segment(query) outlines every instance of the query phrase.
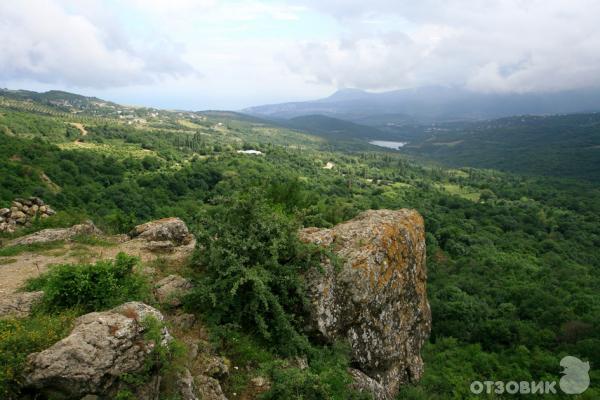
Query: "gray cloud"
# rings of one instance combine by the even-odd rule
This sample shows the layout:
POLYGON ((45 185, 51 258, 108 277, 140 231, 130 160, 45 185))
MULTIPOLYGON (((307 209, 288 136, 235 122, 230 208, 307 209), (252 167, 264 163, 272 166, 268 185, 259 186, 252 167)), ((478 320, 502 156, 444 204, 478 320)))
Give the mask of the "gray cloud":
POLYGON ((78 6, 93 7, 86 12, 77 9, 77 3, 71 3, 69 8, 56 1, 33 0, 20 2, 0 2, 0 77, 4 80, 28 80, 46 83, 54 83, 70 86, 100 88, 150 83, 163 78, 183 76, 197 73, 181 56, 182 49, 166 38, 153 38, 151 44, 130 42, 117 24, 115 16, 89 12, 101 10, 92 1, 78 6))
POLYGON ((600 2, 588 0, 575 0, 567 2, 559 0, 466 0, 460 1, 426 0, 417 2, 401 0, 372 0, 367 2, 351 0, 305 0, 304 5, 335 17, 344 28, 344 34, 335 40, 313 41, 298 44, 286 53, 286 60, 291 70, 304 76, 309 80, 344 87, 356 87, 366 89, 388 89, 437 84, 462 86, 481 91, 550 91, 600 85, 600 25, 597 20, 600 10, 600 2))

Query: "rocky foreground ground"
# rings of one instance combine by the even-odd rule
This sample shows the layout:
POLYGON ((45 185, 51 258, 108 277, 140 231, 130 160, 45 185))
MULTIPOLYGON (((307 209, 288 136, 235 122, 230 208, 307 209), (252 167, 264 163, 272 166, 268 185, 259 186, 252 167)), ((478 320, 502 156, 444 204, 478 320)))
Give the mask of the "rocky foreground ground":
MULTIPOLYGON (((86 246, 84 251, 88 261, 114 257, 119 251, 141 256, 145 273, 152 277, 157 308, 138 302, 127 303, 107 311, 90 313, 77 318, 70 334, 52 346, 28 357, 28 371, 23 383, 30 392, 60 398, 75 399, 114 398, 123 386, 123 377, 141 370, 155 346, 167 346, 175 336, 186 345, 186 361, 175 382, 164 382, 158 373, 137 388, 136 399, 156 399, 162 385, 174 385, 181 399, 225 399, 219 380, 226 379, 231 366, 229 360, 210 352, 205 330, 195 316, 181 311, 181 299, 194 285, 181 271, 195 247, 195 240, 184 223, 175 217, 139 225, 128 235, 106 237, 91 223, 60 229, 45 230, 13 240, 4 246, 23 246, 61 241, 62 246, 41 254, 26 252, 12 258, 0 257, 0 288, 3 292, 0 301, 0 316, 27 316, 34 304, 43 296, 43 292, 19 292, 26 279, 43 273, 51 264, 75 262, 83 252, 72 252, 78 244, 71 241, 84 235, 102 237, 106 244, 86 246), (149 316, 166 324, 160 333, 160 340, 151 343, 146 339, 144 319, 149 316)), ((430 331, 431 317, 426 295, 425 243, 423 221, 419 214, 411 210, 364 212, 354 219, 330 229, 309 228, 300 232, 301 239, 330 249, 343 261, 341 266, 334 266, 325 258, 321 269, 308 271, 305 277, 312 311, 310 324, 313 334, 328 342, 344 339, 350 343, 354 367, 349 371, 357 389, 371 393, 375 399, 392 399, 402 384, 419 380, 424 369, 420 351, 430 331)), ((256 379, 256 394, 268 389, 269 384, 266 378, 256 379)))

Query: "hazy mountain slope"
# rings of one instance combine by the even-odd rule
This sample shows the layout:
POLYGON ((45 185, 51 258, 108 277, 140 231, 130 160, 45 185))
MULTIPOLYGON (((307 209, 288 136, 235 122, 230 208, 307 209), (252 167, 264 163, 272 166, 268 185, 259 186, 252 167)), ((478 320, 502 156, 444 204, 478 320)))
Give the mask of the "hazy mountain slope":
POLYGON ((513 94, 479 93, 462 89, 443 87, 424 87, 379 93, 371 93, 353 89, 338 91, 331 96, 320 100, 312 101, 265 105, 244 109, 245 113, 282 118, 291 118, 304 115, 320 114, 362 123, 367 123, 377 126, 391 121, 398 122, 408 122, 415 121, 424 122, 458 120, 477 120, 504 117, 514 115, 532 114, 536 115, 596 111, 600 110, 600 89, 584 89, 550 93, 528 94, 513 94))
POLYGON ((318 135, 331 140, 341 140, 354 138, 359 139, 390 139, 396 137, 376 128, 359 124, 323 115, 307 115, 280 122, 282 124, 289 127, 318 135))

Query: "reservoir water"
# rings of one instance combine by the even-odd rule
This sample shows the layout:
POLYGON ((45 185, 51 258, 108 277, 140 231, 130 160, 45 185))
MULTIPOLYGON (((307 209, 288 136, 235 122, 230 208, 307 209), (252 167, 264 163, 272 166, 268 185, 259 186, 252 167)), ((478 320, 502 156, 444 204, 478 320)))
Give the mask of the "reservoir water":
POLYGON ((389 148, 391 149, 398 150, 402 147, 408 143, 406 142, 385 141, 378 140, 374 140, 369 142, 369 143, 377 146, 389 148))

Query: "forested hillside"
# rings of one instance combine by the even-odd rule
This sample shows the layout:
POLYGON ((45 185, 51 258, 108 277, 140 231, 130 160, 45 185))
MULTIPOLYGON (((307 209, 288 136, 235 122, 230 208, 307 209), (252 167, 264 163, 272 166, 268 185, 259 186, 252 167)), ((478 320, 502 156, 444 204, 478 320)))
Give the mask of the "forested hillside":
POLYGON ((520 173, 587 179, 596 182, 600 182, 600 113, 547 116, 524 116, 472 123, 443 124, 424 131, 404 149, 411 153, 427 157, 454 166, 467 166, 498 169, 520 173))
MULTIPOLYGON (((216 345, 240 369, 232 369, 224 387, 230 398, 247 386, 253 370, 260 370, 272 380, 272 387, 261 398, 359 398, 357 393, 345 392, 347 359, 343 344, 329 348, 313 340, 303 331, 299 271, 312 259, 307 249, 298 246, 295 233, 300 227, 329 227, 352 218, 364 210, 414 208, 424 217, 427 243, 428 293, 432 314, 432 334, 424 352, 425 374, 420 383, 403 387, 398 399, 461 399, 470 397, 469 385, 472 380, 558 380, 560 358, 570 354, 600 366, 600 189, 597 184, 600 174, 598 115, 507 119, 442 133, 410 150, 448 163, 526 172, 528 176, 473 168, 446 168, 410 161, 400 152, 375 151, 372 147, 334 147, 322 138, 231 113, 204 113, 132 111, 124 117, 87 110, 75 114, 51 102, 24 101, 14 96, 0 105, 0 209, 16 197, 39 196, 58 211, 57 216, 36 222, 19 234, 46 227, 65 226, 88 219, 109 233, 127 233, 137 224, 163 217, 181 217, 201 241, 189 270, 201 288, 186 300, 186 307, 202 315, 216 345), (263 326, 249 324, 245 306, 231 292, 250 280, 243 300, 277 309, 260 315, 263 326), (279 368, 296 355, 307 356, 309 368, 279 368), (227 249, 209 243, 213 236, 226 237, 227 249), (237 153, 245 149, 259 150, 263 155, 237 153)), ((13 355, 15 327, 0 320, 0 393, 9 393, 18 361, 13 355)), ((29 320, 41 337, 59 339, 60 313, 52 310, 45 325, 29 320)), ((596 399, 600 393, 594 384, 580 399, 596 399)), ((591 369, 592 383, 600 379, 597 367, 591 369)))

